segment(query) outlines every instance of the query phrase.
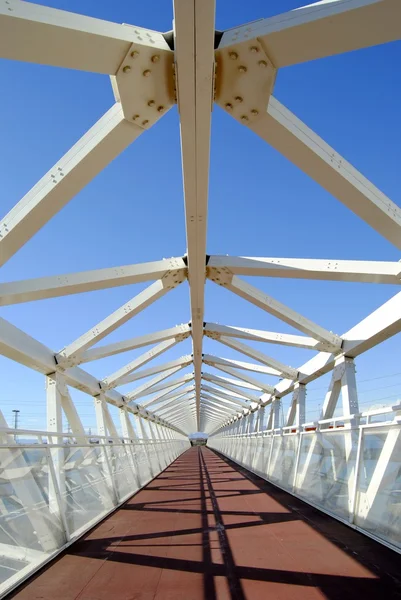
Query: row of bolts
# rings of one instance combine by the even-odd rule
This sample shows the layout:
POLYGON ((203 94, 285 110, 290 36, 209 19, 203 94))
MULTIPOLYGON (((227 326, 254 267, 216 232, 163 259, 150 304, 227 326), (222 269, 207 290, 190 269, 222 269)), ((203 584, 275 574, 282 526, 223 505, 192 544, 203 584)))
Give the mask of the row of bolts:
MULTIPOLYGON (((247 67, 243 65, 238 66, 238 70, 241 74, 247 72, 247 67)), ((238 56, 237 52, 232 51, 229 54, 230 59, 237 60, 238 56)), ((268 64, 265 60, 259 60, 258 65, 263 68, 267 68, 268 64)), ((160 59, 160 55, 153 55, 151 58, 152 63, 157 63, 160 59)), ((250 51, 254 53, 260 52, 258 46, 251 46, 250 51)), ((143 71, 143 77, 148 77, 151 73, 150 68, 143 71)), ((131 66, 127 65, 122 69, 125 74, 131 71, 131 66)), ((234 106, 228 102, 225 105, 226 110, 231 111, 234 106)), ((135 50, 131 52, 131 58, 136 58, 140 53, 135 50)), ((163 105, 157 107, 157 112, 161 113, 165 110, 163 105)), ((149 100, 148 106, 152 108, 155 104, 155 100, 149 100)), ((259 115, 258 110, 254 109, 250 111, 253 116, 259 115)), ((249 120, 246 115, 241 115, 241 121, 245 122, 249 120)), ((239 103, 243 101, 242 97, 238 96, 234 99, 239 103)), ((135 122, 141 116, 137 114, 132 117, 135 122)), ((145 119, 142 123, 143 127, 148 124, 149 120, 145 119)))

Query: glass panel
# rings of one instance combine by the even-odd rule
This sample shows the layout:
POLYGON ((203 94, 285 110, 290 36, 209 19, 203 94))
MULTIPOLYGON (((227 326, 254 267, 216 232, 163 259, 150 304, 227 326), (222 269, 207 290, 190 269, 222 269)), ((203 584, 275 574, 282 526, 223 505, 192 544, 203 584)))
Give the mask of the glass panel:
POLYGON ((58 515, 58 506, 54 494, 49 494, 49 477, 48 456, 45 448, 20 448, 0 449, 0 590, 4 588, 1 584, 24 569, 24 573, 35 568, 50 555, 65 544, 66 540, 63 528, 58 515))
POLYGON ((110 510, 116 503, 112 484, 106 460, 105 448, 99 444, 89 447, 84 447, 73 445, 64 449, 64 463, 61 476, 61 492, 64 503, 67 522, 71 534, 75 533, 82 528, 88 527, 92 520, 99 518, 110 510))
POLYGON ((107 449, 108 455, 110 465, 119 500, 121 500, 131 494, 131 495, 138 489, 132 457, 130 449, 127 445, 112 445, 105 448, 107 449))
POLYGON ((359 472, 356 507, 355 524, 375 535, 401 548, 401 427, 396 425, 364 430, 362 441, 361 460, 359 472))
POLYGON ((358 435, 357 431, 338 430, 329 432, 311 433, 302 435, 301 449, 296 484, 296 491, 302 497, 313 502, 331 512, 343 518, 349 518, 349 495, 352 490, 355 465, 356 451, 358 435))
POLYGON ((281 436, 275 436, 274 439, 273 449, 270 466, 269 479, 277 483, 282 487, 292 491, 293 487, 294 472, 296 460, 299 436, 295 435, 285 435, 281 436))
POLYGON ((134 458, 137 465, 138 472, 138 476, 140 481, 141 486, 148 482, 151 478, 151 474, 149 462, 146 451, 145 445, 142 443, 138 443, 133 446, 134 454, 134 458))

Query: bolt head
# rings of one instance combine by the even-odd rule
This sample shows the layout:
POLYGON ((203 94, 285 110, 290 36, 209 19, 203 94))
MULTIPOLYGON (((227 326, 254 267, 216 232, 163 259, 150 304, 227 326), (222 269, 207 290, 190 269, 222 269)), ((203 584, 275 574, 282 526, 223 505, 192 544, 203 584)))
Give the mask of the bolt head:
POLYGON ((123 67, 123 72, 126 73, 130 72, 131 71, 131 67, 128 65, 127 65, 123 67))
POLYGON ((158 55, 153 55, 151 58, 152 63, 156 63, 159 62, 160 58, 160 56, 158 55))
POLYGON ((241 73, 243 73, 247 72, 247 67, 243 65, 241 65, 238 67, 238 71, 241 73))
POLYGON ((252 109, 251 112, 252 115, 257 116, 259 113, 260 112, 256 109, 252 109))
POLYGON ((248 120, 248 119, 247 115, 242 115, 241 117, 241 121, 243 122, 247 122, 248 120))
POLYGON ((225 106, 226 110, 231 111, 233 108, 232 104, 230 103, 226 103, 225 106))
POLYGON ((162 113, 164 110, 164 106, 159 106, 157 109, 159 113, 162 113))
POLYGON ((254 53, 258 53, 259 52, 259 48, 256 46, 252 46, 249 48, 250 52, 254 53))
POLYGON ((154 100, 150 100, 149 102, 148 100, 148 105, 149 107, 153 107, 155 105, 155 101, 154 100))
POLYGON ((243 102, 243 98, 241 96, 237 96, 236 95, 235 100, 237 103, 241 103, 243 102))
POLYGON ((238 58, 238 53, 233 51, 229 52, 229 58, 233 60, 237 60, 238 58))
POLYGON ((145 77, 149 77, 151 73, 152 72, 148 69, 144 71, 143 72, 143 76, 145 77))
POLYGON ((146 126, 149 122, 149 120, 145 119, 142 123, 143 126, 146 126))
POLYGON ((135 115, 134 114, 132 118, 135 122, 135 120, 139 119, 140 115, 136 114, 135 115))
POLYGON ((139 51, 135 50, 131 52, 130 56, 133 58, 135 58, 139 55, 139 51))
POLYGON ((264 60, 260 60, 262 61, 258 61, 260 62, 258 63, 260 67, 265 68, 268 66, 267 62, 264 60))

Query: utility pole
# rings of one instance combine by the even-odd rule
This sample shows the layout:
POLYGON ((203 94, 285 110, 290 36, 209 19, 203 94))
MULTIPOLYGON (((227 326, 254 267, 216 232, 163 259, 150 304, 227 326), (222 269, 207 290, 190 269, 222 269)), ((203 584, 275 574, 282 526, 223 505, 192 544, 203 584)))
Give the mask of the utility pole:
MULTIPOLYGON (((12 411, 14 414, 14 429, 17 430, 18 428, 18 419, 20 411, 19 409, 13 409, 12 411)), ((16 439, 16 433, 14 436, 14 439, 16 439)))

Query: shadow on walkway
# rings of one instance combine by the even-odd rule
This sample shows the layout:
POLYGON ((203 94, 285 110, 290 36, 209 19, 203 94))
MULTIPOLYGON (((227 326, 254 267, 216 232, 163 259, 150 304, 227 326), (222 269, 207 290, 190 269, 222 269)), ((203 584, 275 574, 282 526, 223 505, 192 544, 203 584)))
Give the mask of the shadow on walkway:
POLYGON ((121 508, 90 532, 11 597, 21 600, 135 600, 158 600, 287 599, 329 600, 401 598, 401 556, 340 523, 270 484, 207 448, 191 448, 121 508))

